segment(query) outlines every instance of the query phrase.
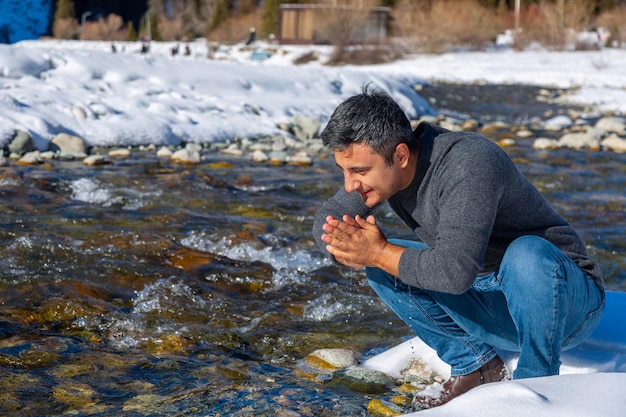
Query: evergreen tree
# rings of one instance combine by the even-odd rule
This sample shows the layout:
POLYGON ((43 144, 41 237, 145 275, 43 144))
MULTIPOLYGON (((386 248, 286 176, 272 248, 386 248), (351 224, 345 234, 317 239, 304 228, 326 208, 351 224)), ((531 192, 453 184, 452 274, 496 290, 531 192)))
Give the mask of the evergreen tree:
POLYGON ((159 31, 159 25, 158 23, 159 19, 157 15, 150 10, 149 15, 150 24, 151 36, 151 40, 157 41, 161 41, 163 40, 161 35, 159 31))
POLYGON ((158 27, 158 21, 159 17, 154 13, 150 10, 142 16, 140 20, 138 33, 141 38, 148 36, 147 23, 150 25, 150 30, 149 32, 150 36, 150 40, 157 41, 163 41, 162 37, 159 32, 158 27), (149 17, 149 22, 145 20, 147 14, 149 17))
POLYGON ((57 0, 56 7, 55 15, 54 17, 55 21, 63 19, 75 19, 75 15, 74 0, 57 0))
POLYGON ((213 15, 209 29, 212 30, 218 27, 228 18, 229 14, 229 4, 228 0, 217 0, 218 2, 213 15))
POLYGON ((58 39, 75 39, 79 37, 80 33, 80 28, 75 18, 74 0, 57 0, 52 29, 54 37, 58 39))
POLYGON ((136 41, 138 38, 137 32, 135 31, 133 22, 131 21, 130 21, 127 26, 127 39, 130 41, 136 41))
POLYGON ((279 14, 280 4, 285 2, 280 0, 265 0, 263 12, 262 17, 262 23, 261 34, 264 38, 272 34, 279 35, 279 14))

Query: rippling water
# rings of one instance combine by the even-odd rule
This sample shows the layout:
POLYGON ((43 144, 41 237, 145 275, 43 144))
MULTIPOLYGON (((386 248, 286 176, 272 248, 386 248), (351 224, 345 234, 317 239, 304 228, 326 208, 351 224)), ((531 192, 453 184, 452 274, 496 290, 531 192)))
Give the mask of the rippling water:
MULTIPOLYGON (((138 151, 105 167, 85 167, 79 162, 52 162, 46 165, 0 168, 0 386, 0 413, 11 415, 110 415, 277 416, 365 416, 369 397, 340 386, 326 387, 297 373, 298 361, 316 348, 351 347, 368 357, 408 337, 407 329, 379 302, 365 283, 363 274, 331 266, 310 239, 312 216, 324 200, 334 193, 342 180, 331 158, 318 158, 312 167, 260 165, 207 150, 205 164, 182 167, 138 151)), ((603 267, 609 288, 626 291, 626 194, 626 154, 568 150, 532 151, 530 139, 506 150, 559 211, 576 226, 603 267)), ((389 236, 407 234, 387 208, 379 217, 389 236)))

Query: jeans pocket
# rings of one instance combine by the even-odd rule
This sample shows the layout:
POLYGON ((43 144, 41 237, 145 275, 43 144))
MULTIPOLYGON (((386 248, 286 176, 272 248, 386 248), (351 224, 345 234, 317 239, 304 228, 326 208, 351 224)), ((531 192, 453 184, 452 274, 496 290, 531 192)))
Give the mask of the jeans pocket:
POLYGON ((477 291, 484 292, 496 291, 501 289, 501 280, 496 272, 477 277, 473 285, 473 286, 477 291))

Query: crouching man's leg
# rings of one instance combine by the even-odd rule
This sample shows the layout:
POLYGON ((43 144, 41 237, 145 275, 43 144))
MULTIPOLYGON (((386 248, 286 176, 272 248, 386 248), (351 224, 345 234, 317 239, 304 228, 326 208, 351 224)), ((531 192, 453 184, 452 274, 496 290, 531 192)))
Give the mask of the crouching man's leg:
MULTIPOLYGON (((423 341, 436 350, 442 360, 451 365, 451 378, 444 383, 440 395, 435 397, 417 394, 413 405, 424 408, 440 405, 484 383, 508 379, 508 373, 502 361, 496 356, 495 349, 521 352, 514 378, 554 375, 559 373, 561 350, 577 345, 596 327, 604 307, 604 291, 596 286, 591 278, 574 262, 548 241, 534 236, 526 236, 516 240, 509 246, 498 272, 477 278, 473 288, 460 296, 422 290, 405 285, 394 277, 377 268, 368 268, 367 273, 371 286, 383 300, 423 341)), ((426 248, 420 243, 403 241, 394 243, 417 248, 426 248)))
POLYGON ((561 363, 560 356, 562 350, 573 347, 581 342, 591 333, 598 323, 604 307, 604 291, 596 286, 592 279, 580 267, 553 244, 537 236, 524 236, 511 243, 504 256, 497 278, 501 290, 505 296, 513 326, 509 331, 514 330, 516 334, 510 334, 509 338, 517 337, 517 349, 520 353, 514 379, 558 374, 561 363))
MULTIPOLYGON (((458 296, 421 290, 404 284, 391 275, 377 268, 367 268, 367 275, 371 286, 381 298, 409 327, 417 335, 427 344, 432 347, 443 361, 451 365, 451 378, 443 384, 441 391, 436 395, 416 396, 414 402, 415 408, 428 408, 441 405, 481 384, 509 379, 509 373, 501 359, 497 356, 493 346, 476 337, 472 333, 481 334, 485 332, 473 328, 478 324, 472 323, 473 317, 466 320, 461 317, 466 311, 480 311, 483 316, 481 321, 490 321, 494 314, 489 309, 490 302, 482 300, 480 294, 476 291, 458 296), (444 306, 453 306, 460 310, 458 314, 444 306)), ((427 248, 419 242, 394 241, 393 243, 416 248, 427 248)))

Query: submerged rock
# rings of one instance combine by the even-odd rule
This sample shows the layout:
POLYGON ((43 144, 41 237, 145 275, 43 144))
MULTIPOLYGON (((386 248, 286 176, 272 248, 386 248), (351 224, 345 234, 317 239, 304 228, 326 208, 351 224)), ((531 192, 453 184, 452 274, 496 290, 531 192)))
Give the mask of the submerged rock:
POLYGON ((396 386, 395 380, 382 372, 368 369, 354 367, 347 369, 334 372, 327 384, 331 385, 340 384, 345 386, 355 391, 368 394, 379 394, 384 393, 396 386))
POLYGON ((382 400, 378 399, 373 399, 368 403, 367 408, 368 413, 373 417, 392 417, 399 416, 404 414, 403 410, 399 407, 382 400))
POLYGON ((102 155, 91 155, 83 159, 83 163, 88 166, 98 166, 105 165, 111 163, 102 155))

